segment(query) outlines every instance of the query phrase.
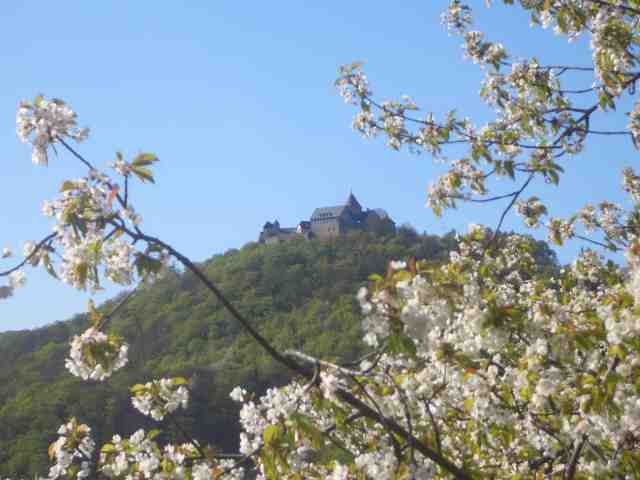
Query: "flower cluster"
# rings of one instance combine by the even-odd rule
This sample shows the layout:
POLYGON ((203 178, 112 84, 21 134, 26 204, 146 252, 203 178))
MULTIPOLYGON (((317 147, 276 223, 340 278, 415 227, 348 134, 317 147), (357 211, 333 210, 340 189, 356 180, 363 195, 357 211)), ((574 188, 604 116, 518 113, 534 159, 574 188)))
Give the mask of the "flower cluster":
POLYGON ((464 47, 467 57, 476 63, 482 65, 491 65, 498 70, 501 63, 507 58, 507 54, 503 45, 499 43, 493 43, 484 41, 484 33, 477 31, 471 31, 464 34, 464 47))
POLYGON ((516 207, 518 214, 522 216, 526 225, 531 228, 537 228, 540 224, 540 218, 547 213, 547 209, 540 201, 538 197, 531 197, 525 201, 517 202, 516 207))
POLYGON ((74 375, 86 380, 103 381, 128 363, 128 346, 121 338, 103 333, 95 327, 90 327, 81 335, 77 335, 72 339, 70 353, 65 362, 66 368, 74 375))
POLYGON ((344 65, 339 68, 339 77, 336 81, 336 86, 338 87, 340 94, 346 103, 355 103, 360 99, 366 97, 371 94, 368 81, 366 75, 361 71, 362 63, 356 62, 349 65, 344 65))
POLYGON ((185 386, 189 383, 183 378, 164 378, 143 384, 137 384, 130 389, 133 394, 131 399, 134 407, 139 411, 145 415, 150 416, 157 421, 163 420, 166 415, 172 413, 180 407, 186 408, 188 403, 189 393, 185 386))
POLYGON ((462 34, 472 22, 471 9, 466 5, 465 5, 458 0, 452 0, 446 11, 441 14, 441 23, 446 26, 448 31, 453 34, 462 34))
POLYGON ((88 128, 78 128, 76 120, 76 114, 60 99, 45 100, 42 96, 38 96, 33 102, 22 101, 18 107, 16 119, 18 138, 24 143, 31 143, 33 147, 32 154, 32 162, 37 165, 48 165, 48 146, 66 138, 70 138, 79 142, 87 138, 88 134, 88 128))
POLYGON ((633 110, 629 114, 629 123, 628 127, 630 132, 632 136, 632 139, 636 148, 640 148, 640 102, 636 102, 633 110))
POLYGON ((549 241, 556 245, 562 245, 567 240, 572 239, 575 235, 574 221, 567 221, 557 218, 551 218, 549 221, 547 226, 548 230, 548 237, 549 241))
POLYGON ((601 8, 591 19, 591 45, 593 61, 597 78, 607 86, 609 92, 620 95, 624 88, 624 79, 616 76, 633 69, 638 64, 633 50, 637 48, 634 44, 634 29, 623 13, 612 5, 611 8, 601 8), (610 75, 614 71, 618 75, 610 75))
POLYGON ((244 469, 240 467, 235 468, 232 461, 224 460, 213 462, 206 461, 193 443, 185 443, 180 445, 168 444, 163 447, 159 446, 154 440, 157 433, 151 432, 147 433, 143 430, 138 430, 128 438, 123 438, 118 435, 114 435, 110 443, 106 443, 101 449, 99 463, 100 472, 108 478, 119 479, 139 478, 176 480, 180 479, 207 480, 214 478, 224 480, 238 480, 244 478, 244 469))
POLYGON ((640 203, 640 176, 636 175, 633 169, 628 167, 624 169, 623 174, 623 188, 625 192, 627 192, 635 203, 640 203))
POLYGON ((76 419, 72 418, 67 423, 62 425, 57 432, 59 436, 57 440, 49 446, 49 455, 52 460, 55 460, 55 464, 50 468, 49 479, 82 479, 90 477, 92 469, 91 462, 93 454, 95 448, 95 444, 90 434, 91 430, 87 425, 78 423, 76 419))
POLYGON ((429 187, 427 204, 438 216, 442 211, 442 209, 455 206, 455 201, 471 198, 472 194, 483 195, 487 192, 484 173, 480 170, 472 163, 466 159, 462 159, 451 163, 450 169, 446 174, 441 176, 433 183, 429 187))
POLYGON ((12 289, 20 288, 24 286, 26 282, 26 277, 23 271, 18 270, 13 272, 9 276, 9 284, 12 289))
POLYGON ((57 219, 54 231, 57 235, 53 243, 62 250, 62 259, 57 274, 63 281, 79 289, 89 288, 93 291, 100 289, 99 267, 104 267, 105 276, 111 280, 122 285, 128 285, 132 283, 135 270, 133 263, 134 248, 116 235, 107 236, 106 230, 109 222, 126 221, 132 214, 125 215, 114 208, 114 196, 118 193, 107 178, 94 172, 91 176, 63 183, 61 199, 45 203, 43 210, 47 216, 57 219))
MULTIPOLYGON (((135 249, 132 243, 122 238, 124 231, 139 229, 141 217, 126 199, 120 196, 118 186, 107 176, 91 169, 88 176, 72 181, 64 181, 59 199, 45 202, 42 210, 45 215, 56 220, 53 230, 55 235, 47 247, 30 258, 30 263, 35 266, 42 263, 49 273, 76 288, 93 292, 102 289, 102 277, 121 285, 131 285, 137 277, 151 280, 164 271, 169 259, 167 251, 154 245, 149 246, 142 252, 135 249), (59 265, 53 265, 48 252, 57 249, 61 250, 59 265)), ((145 179, 149 174, 146 165, 158 161, 152 154, 140 154, 131 164, 131 171, 145 179)))

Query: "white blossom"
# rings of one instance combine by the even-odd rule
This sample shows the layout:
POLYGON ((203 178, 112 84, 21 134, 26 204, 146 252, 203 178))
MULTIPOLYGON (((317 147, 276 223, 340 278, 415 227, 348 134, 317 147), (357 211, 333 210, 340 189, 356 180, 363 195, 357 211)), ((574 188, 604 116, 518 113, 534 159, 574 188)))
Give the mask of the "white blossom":
POLYGON ((72 339, 70 353, 65 362, 66 368, 74 375, 86 380, 103 381, 115 372, 125 366, 128 361, 128 345, 119 338, 107 335, 92 326, 81 335, 77 335, 72 339))
POLYGON ((33 148, 32 160, 35 165, 48 165, 48 146, 66 138, 82 141, 88 136, 88 128, 78 128, 76 121, 76 114, 60 99, 45 100, 42 96, 38 96, 33 103, 25 101, 21 102, 17 111, 16 121, 18 138, 24 143, 31 143, 33 148))
POLYGON ((23 287, 26 283, 26 277, 23 271, 17 270, 9 274, 9 283, 10 287, 14 289, 23 287))
POLYGON ((151 417, 157 421, 163 420, 166 415, 172 413, 180 407, 187 408, 189 396, 188 390, 185 388, 186 380, 177 378, 163 378, 154 381, 132 387, 133 396, 131 398, 133 406, 143 414, 151 417))

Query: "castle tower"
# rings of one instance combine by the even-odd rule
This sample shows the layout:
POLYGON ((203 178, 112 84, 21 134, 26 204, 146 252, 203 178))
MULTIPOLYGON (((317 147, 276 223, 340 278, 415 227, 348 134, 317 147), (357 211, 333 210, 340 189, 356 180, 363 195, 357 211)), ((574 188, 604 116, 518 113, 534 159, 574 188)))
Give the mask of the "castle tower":
POLYGON ((358 218, 362 213, 362 207, 351 191, 345 205, 345 206, 349 208, 355 217, 358 218))

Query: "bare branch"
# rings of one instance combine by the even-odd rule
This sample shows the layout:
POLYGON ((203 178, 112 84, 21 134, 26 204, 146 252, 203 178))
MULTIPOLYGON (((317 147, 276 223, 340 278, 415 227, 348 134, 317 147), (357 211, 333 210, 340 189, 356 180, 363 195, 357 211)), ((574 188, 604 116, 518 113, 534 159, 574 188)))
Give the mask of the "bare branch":
POLYGON ((526 180, 520 189, 516 191, 513 195, 511 200, 507 206, 503 211, 501 215, 497 226, 493 234, 489 243, 490 244, 497 238, 506 216, 522 193, 528 186, 535 176, 535 172, 531 172, 526 180))
POLYGON ((357 376, 362 376, 364 372, 356 370, 352 370, 330 362, 318 359, 298 351, 290 350, 286 350, 284 353, 285 356, 290 356, 311 364, 316 365, 323 366, 327 368, 336 370, 346 375, 357 376))
POLYGON ((107 325, 107 324, 129 301, 137 291, 137 289, 133 289, 127 293, 110 312, 110 313, 102 318, 97 328, 100 329, 107 325))
POLYGON ((7 270, 0 272, 0 277, 8 275, 20 269, 32 259, 46 244, 50 242, 57 237, 57 233, 52 233, 47 236, 39 242, 31 253, 21 262, 15 266, 7 270))
POLYGON ((431 411, 430 405, 430 401, 425 401, 425 405, 430 421, 432 427, 434 431, 437 449, 438 449, 438 453, 442 453, 442 448, 439 428, 431 411))
POLYGON ((585 237, 581 235, 574 235, 574 237, 581 240, 601 247, 611 251, 615 252, 619 250, 615 245, 611 244, 607 244, 585 237))

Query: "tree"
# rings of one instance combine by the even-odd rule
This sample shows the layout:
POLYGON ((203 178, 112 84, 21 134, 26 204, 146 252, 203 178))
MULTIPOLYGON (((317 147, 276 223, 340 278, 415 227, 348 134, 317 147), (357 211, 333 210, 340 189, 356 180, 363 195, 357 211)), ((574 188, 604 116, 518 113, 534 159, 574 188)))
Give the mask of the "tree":
MULTIPOLYGON (((88 427, 72 419, 59 429, 60 438, 50 446, 51 478, 239 478, 243 468, 256 468, 259 478, 401 479, 418 478, 636 478, 640 469, 640 217, 640 178, 630 168, 624 172, 624 187, 635 204, 627 211, 608 202, 586 207, 569 219, 548 218, 548 209, 539 198, 521 199, 536 176, 558 184, 564 157, 577 155, 595 135, 620 135, 637 144, 640 133, 640 103, 629 114, 628 131, 592 130, 592 118, 601 111, 610 115, 626 93, 633 97, 637 80, 640 4, 637 0, 521 0, 518 6, 530 12, 534 21, 570 39, 590 34, 593 65, 543 65, 534 59, 512 64, 504 46, 486 41, 482 32, 470 31, 471 8, 453 0, 443 18, 451 31, 463 34, 467 55, 487 70, 481 94, 498 112, 495 120, 478 129, 452 111, 444 120, 413 116, 418 107, 409 99, 383 103, 373 98, 360 63, 342 67, 337 83, 345 99, 359 107, 353 126, 366 136, 384 135, 391 148, 409 147, 438 157, 448 145, 467 145, 468 155, 451 163, 449 171, 430 187, 428 203, 438 215, 461 202, 506 202, 494 230, 472 224, 445 265, 409 259, 396 261, 357 295, 363 311, 364 340, 372 350, 354 364, 340 365, 295 351, 280 351, 271 345, 193 262, 167 243, 144 232, 127 194, 130 178, 153 182, 154 154, 142 154, 127 163, 119 154, 114 164, 120 184, 97 170, 67 142, 84 138, 87 132, 77 128, 75 113, 61 101, 39 98, 18 108, 18 132, 22 140, 33 143, 33 163, 46 163, 49 145, 59 144, 89 169, 87 177, 63 183, 59 200, 45 205, 45 213, 58 221, 54 233, 25 247, 25 261, 1 275, 10 277, 3 297, 24 283, 24 264, 40 265, 77 289, 97 288, 104 277, 121 284, 152 280, 171 259, 183 265, 220 301, 265 353, 299 376, 287 386, 271 389, 259 400, 238 386, 230 396, 242 403, 240 456, 220 454, 198 443, 158 446, 155 432, 139 431, 96 448, 88 427), (499 234, 506 216, 514 207, 532 229, 544 225, 555 243, 579 238, 601 248, 626 251, 625 269, 590 250, 585 250, 571 267, 559 272, 534 259, 535 244, 530 238, 499 234), (567 71, 594 75, 594 86, 582 90, 564 84, 567 71), (492 194, 488 179, 499 175, 519 183, 512 192, 492 194), (62 256, 55 264, 54 250, 62 256)), ((110 319, 130 296, 125 296, 110 314, 89 307, 92 326, 73 341, 67 365, 72 374, 101 382, 127 362, 125 339, 105 333, 110 319)), ((132 387, 134 406, 160 422, 188 402, 188 381, 179 378, 156 380, 132 387)))

